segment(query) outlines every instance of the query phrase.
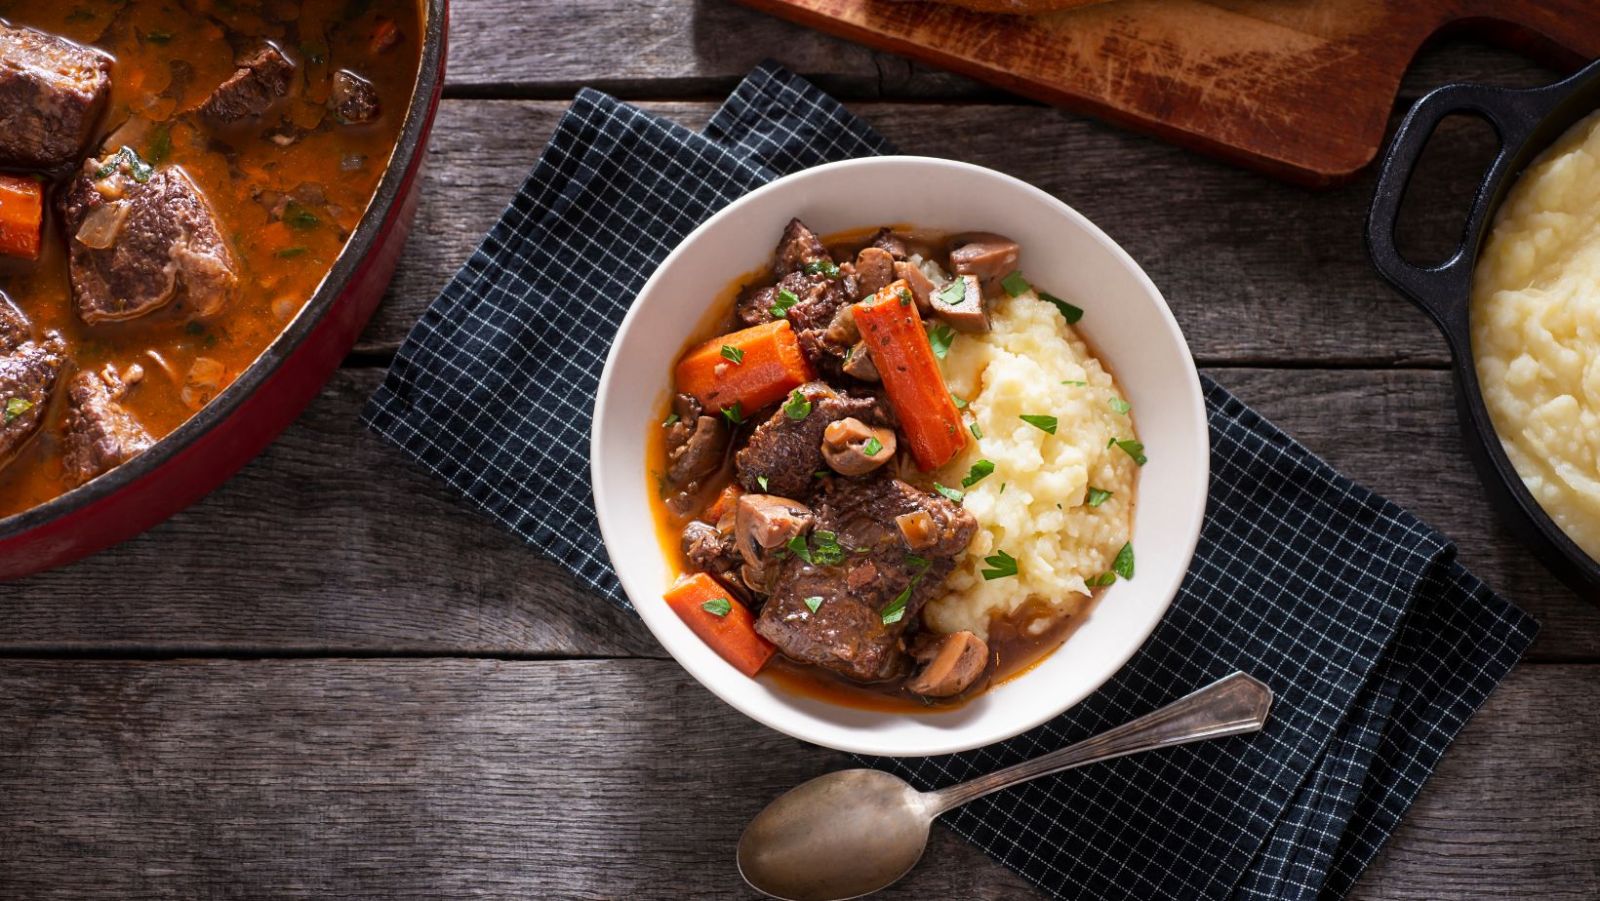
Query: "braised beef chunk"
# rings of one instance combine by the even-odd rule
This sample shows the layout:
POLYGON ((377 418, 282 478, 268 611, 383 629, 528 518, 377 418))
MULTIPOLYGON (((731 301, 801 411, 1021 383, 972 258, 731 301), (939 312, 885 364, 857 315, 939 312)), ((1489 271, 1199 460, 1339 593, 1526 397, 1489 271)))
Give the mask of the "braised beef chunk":
POLYGON ((176 300, 184 304, 186 314, 206 316, 219 310, 233 295, 238 283, 236 261, 219 232, 212 209, 194 184, 176 167, 154 169, 126 148, 102 160, 89 159, 62 200, 62 216, 70 241, 70 277, 80 317, 89 325, 143 316, 176 300))
POLYGON ((885 404, 873 397, 859 397, 839 392, 822 381, 806 383, 798 389, 812 407, 803 419, 794 419, 783 406, 756 427, 745 445, 735 456, 737 479, 743 490, 801 498, 806 497, 816 485, 815 473, 825 469, 822 446, 824 432, 831 423, 851 416, 871 424, 885 424, 891 420, 885 404))
POLYGON ((105 55, 55 36, 27 28, 13 28, 0 21, 0 166, 51 168, 67 164, 77 157, 87 140, 110 89, 111 59, 105 55))
POLYGON ((371 82, 348 70, 340 70, 334 74, 328 104, 340 124, 363 124, 375 120, 379 113, 379 102, 376 88, 371 82))
POLYGON ((888 228, 880 228, 873 236, 869 243, 871 247, 878 248, 888 252, 895 262, 907 260, 909 251, 905 239, 888 228))
POLYGON ((817 268, 818 264, 829 264, 833 262, 831 255, 813 232, 798 219, 792 219, 785 228, 776 251, 773 266, 774 274, 780 278, 789 274, 817 268))
POLYGON ((30 339, 28 321, 0 294, 0 466, 4 466, 41 426, 52 390, 64 361, 65 344, 58 333, 50 331, 40 343, 30 339))
POLYGON ((30 338, 30 326, 25 316, 10 301, 3 292, 0 292, 0 353, 10 352, 30 338))
POLYGON ((150 447, 153 440, 140 423, 120 403, 130 386, 142 379, 143 371, 138 365, 128 367, 125 376, 108 364, 102 371, 82 371, 72 379, 68 388, 69 406, 64 428, 63 464, 69 476, 78 482, 85 482, 127 461, 150 447))
POLYGON ((239 60, 234 74, 216 88, 198 110, 203 116, 215 123, 228 124, 262 115, 278 100, 288 94, 295 69, 294 64, 273 44, 265 44, 249 55, 239 60))
POLYGON ((806 554, 789 554, 771 585, 771 593, 757 620, 756 630, 794 660, 822 666, 861 682, 881 681, 905 674, 911 665, 903 636, 918 619, 923 604, 943 591, 943 583, 977 528, 976 519, 967 511, 939 495, 927 493, 893 477, 880 475, 866 479, 828 479, 814 506, 815 522, 806 554), (936 536, 923 550, 911 554, 895 522, 899 516, 922 512, 934 523, 936 536))
POLYGON ((741 293, 736 303, 735 316, 740 326, 747 327, 761 324, 775 318, 773 310, 779 299, 776 286, 750 286, 741 293))
POLYGON ((681 547, 686 558, 694 569, 713 575, 725 586, 742 594, 743 583, 740 572, 744 562, 736 547, 733 533, 701 521, 692 521, 684 527, 681 537, 681 547))

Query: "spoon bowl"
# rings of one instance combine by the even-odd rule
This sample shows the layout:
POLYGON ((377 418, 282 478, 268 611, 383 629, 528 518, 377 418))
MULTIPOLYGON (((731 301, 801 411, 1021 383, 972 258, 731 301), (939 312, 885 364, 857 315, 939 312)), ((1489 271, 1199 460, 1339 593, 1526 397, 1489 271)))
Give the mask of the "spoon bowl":
POLYGON ((769 804, 747 827, 738 844, 737 859, 741 874, 750 885, 785 901, 838 901, 866 894, 897 881, 913 868, 924 852, 934 814, 929 797, 893 774, 871 769, 851 769, 823 775, 795 787, 769 804))
POLYGON ((737 861, 742 876, 752 888, 785 901, 843 901, 873 893, 898 881, 916 865, 925 849, 933 820, 943 812, 985 795, 1042 776, 1117 757, 1208 739, 1259 731, 1266 722, 1272 697, 1269 687, 1241 671, 1134 720, 1068 747, 935 792, 922 792, 893 774, 869 769, 844 770, 817 777, 775 799, 749 823, 738 844, 737 861))

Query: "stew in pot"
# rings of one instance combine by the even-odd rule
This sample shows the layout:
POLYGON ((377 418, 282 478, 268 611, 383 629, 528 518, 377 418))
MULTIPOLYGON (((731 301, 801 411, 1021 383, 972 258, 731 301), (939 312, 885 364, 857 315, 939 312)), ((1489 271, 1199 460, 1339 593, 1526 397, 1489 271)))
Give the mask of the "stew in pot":
POLYGON ((418 73, 422 22, 413 0, 55 0, 0 0, 0 517, 32 508, 139 455, 202 408, 256 359, 316 291, 371 201, 397 140, 418 73))

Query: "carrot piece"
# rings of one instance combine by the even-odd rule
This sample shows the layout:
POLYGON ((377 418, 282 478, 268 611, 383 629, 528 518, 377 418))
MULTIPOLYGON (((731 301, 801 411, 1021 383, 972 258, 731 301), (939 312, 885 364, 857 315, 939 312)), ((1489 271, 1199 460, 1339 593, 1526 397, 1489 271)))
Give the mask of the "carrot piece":
POLYGON ((725 516, 734 512, 735 506, 743 492, 736 484, 729 484, 722 490, 714 501, 706 509, 703 516, 703 521, 713 524, 717 523, 725 516))
POLYGON ((944 382, 919 313, 906 281, 897 279, 854 307, 854 318, 882 380, 886 392, 919 468, 926 471, 940 467, 954 457, 965 446, 965 433, 959 413, 944 382))
POLYGON ((788 320, 779 319, 715 338, 688 352, 677 365, 675 376, 678 390, 694 395, 708 410, 719 412, 738 404, 741 414, 748 414, 784 398, 795 388, 811 379, 812 374, 788 320))
POLYGON ((666 603, 702 640, 739 671, 753 678, 776 652, 774 646, 755 631, 753 618, 749 610, 714 579, 704 572, 680 577, 664 596, 666 603), (707 603, 719 609, 722 602, 727 604, 727 612, 721 615, 706 609, 707 603))
POLYGON ((33 179, 0 175, 0 254, 35 259, 39 256, 41 244, 43 213, 43 186, 33 179))

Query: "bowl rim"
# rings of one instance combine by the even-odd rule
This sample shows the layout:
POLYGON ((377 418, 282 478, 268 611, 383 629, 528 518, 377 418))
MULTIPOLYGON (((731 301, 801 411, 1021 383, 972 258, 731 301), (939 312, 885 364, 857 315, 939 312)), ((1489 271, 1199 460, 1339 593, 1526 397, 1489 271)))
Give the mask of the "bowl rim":
POLYGON ((424 16, 418 73, 407 103, 405 119, 375 192, 343 248, 311 297, 234 381, 208 403, 134 459, 38 505, 0 519, 0 543, 69 516, 119 492, 168 463, 233 414, 316 331, 348 287, 382 234, 386 232, 390 214, 402 199, 423 154, 436 96, 443 83, 449 0, 418 0, 418 14, 424 16))
MULTIPOLYGON (((837 173, 864 168, 911 165, 941 168, 1007 183, 1077 225, 1133 277, 1139 289, 1151 302, 1183 352, 1183 375, 1188 391, 1189 426, 1200 439, 1196 452, 1200 474, 1193 487, 1197 496, 1182 499, 1191 513, 1183 546, 1170 549, 1179 562, 1169 583, 1154 590, 1162 599, 1128 642, 1097 683, 1054 697, 1024 716, 1019 716, 997 733, 963 737, 969 730, 958 727, 942 734, 943 739, 912 750, 875 743, 867 730, 847 730, 846 738, 823 740, 791 725, 784 717, 770 715, 764 705, 743 704, 712 679, 681 659, 658 629, 655 620, 667 614, 635 604, 641 619, 677 664, 720 699, 755 721, 795 738, 850 753, 910 757, 955 753, 989 745, 1015 737, 1065 712, 1099 689, 1126 666, 1165 617, 1181 587, 1198 544, 1209 495, 1210 469, 1210 440, 1205 399, 1192 353, 1165 298, 1137 261, 1088 218, 1062 200, 1011 175, 971 163, 911 155, 887 155, 828 163, 783 176, 738 198, 695 228, 664 258, 635 296, 610 346, 595 396, 590 441, 590 473, 597 518, 608 557, 614 548, 623 548, 620 523, 608 519, 609 481, 599 453, 606 403, 616 387, 618 351, 645 304, 639 301, 652 295, 675 260, 721 223, 775 192, 791 190, 798 183, 834 177, 837 173)), ((619 580, 632 601, 623 567, 617 568, 619 580)))

